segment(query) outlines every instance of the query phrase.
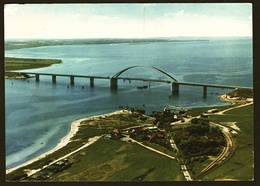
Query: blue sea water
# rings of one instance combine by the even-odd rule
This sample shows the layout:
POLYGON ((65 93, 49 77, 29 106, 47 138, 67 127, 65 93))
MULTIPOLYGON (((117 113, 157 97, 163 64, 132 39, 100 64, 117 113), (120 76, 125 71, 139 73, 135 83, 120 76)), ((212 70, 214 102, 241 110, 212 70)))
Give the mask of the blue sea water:
MULTIPOLYGON (((40 76, 40 82, 35 82, 34 78, 23 80, 5 80, 6 124, 6 168, 8 169, 19 165, 55 147, 64 136, 69 132, 71 123, 80 118, 116 111, 121 105, 142 108, 144 108, 148 114, 154 110, 161 110, 168 105, 175 105, 187 108, 229 104, 221 101, 218 96, 231 90, 225 89, 208 88, 208 97, 202 97, 202 87, 180 86, 180 92, 177 96, 172 94, 169 84, 119 80, 119 87, 117 91, 111 91, 109 81, 95 79, 95 87, 89 87, 89 79, 75 78, 75 86, 69 86, 69 77, 57 77, 57 84, 52 84, 51 76, 40 76), (135 87, 142 85, 150 85, 150 89, 140 90, 135 87)), ((50 67, 25 71, 80 75, 111 76, 128 67, 136 65, 151 66, 161 69, 179 81, 252 87, 253 83, 252 74, 253 69, 252 48, 252 38, 244 38, 228 39, 216 38, 208 41, 159 43, 119 44, 105 44, 58 46, 52 46, 5 51, 6 56, 12 57, 61 59, 64 63, 54 65, 50 67)), ((155 78, 161 78, 162 74, 148 67, 131 68, 124 73, 128 76, 143 76, 155 78)))

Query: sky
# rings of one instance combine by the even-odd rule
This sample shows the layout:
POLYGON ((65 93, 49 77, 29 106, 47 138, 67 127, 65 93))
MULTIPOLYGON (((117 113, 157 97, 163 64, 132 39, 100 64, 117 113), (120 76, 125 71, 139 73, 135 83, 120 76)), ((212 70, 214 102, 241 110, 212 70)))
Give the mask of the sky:
POLYGON ((123 3, 119 4, 22 4, 6 4, 4 7, 4 21, 5 39, 36 39, 41 38, 45 39, 78 38, 141 38, 158 37, 203 36, 209 37, 228 36, 252 36, 252 4, 248 3, 161 3, 157 4, 129 3, 130 4, 123 3))

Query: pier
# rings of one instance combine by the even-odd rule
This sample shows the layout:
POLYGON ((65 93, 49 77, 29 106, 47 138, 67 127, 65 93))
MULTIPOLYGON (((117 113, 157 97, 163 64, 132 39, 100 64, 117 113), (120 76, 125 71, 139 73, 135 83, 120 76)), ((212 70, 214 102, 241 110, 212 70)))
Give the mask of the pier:
MULTIPOLYGON (((145 78, 137 77, 136 78, 134 74, 131 75, 132 77, 123 76, 125 72, 131 69, 137 68, 143 66, 132 66, 122 70, 111 77, 107 76, 90 76, 84 75, 62 74, 41 73, 35 72, 17 72, 19 73, 26 78, 32 77, 32 75, 35 76, 36 83, 40 81, 40 76, 51 76, 52 82, 53 84, 57 83, 57 77, 68 77, 71 85, 73 86, 75 83, 75 78, 84 78, 89 79, 90 85, 90 87, 94 87, 94 83, 95 79, 105 79, 109 80, 110 89, 114 90, 119 88, 118 87, 118 80, 139 81, 150 82, 154 82, 165 83, 170 84, 170 88, 172 93, 174 94, 178 94, 180 90, 180 86, 197 86, 202 87, 202 92, 203 96, 207 96, 207 89, 210 88, 219 88, 230 89, 245 88, 252 89, 252 87, 248 87, 232 86, 228 85, 208 84, 202 83, 184 82, 180 82, 178 81, 170 75, 163 71, 154 67, 146 67, 152 69, 160 73, 166 77, 167 77, 166 80, 161 78, 145 78)), ((18 71, 13 71, 16 72, 18 71)))

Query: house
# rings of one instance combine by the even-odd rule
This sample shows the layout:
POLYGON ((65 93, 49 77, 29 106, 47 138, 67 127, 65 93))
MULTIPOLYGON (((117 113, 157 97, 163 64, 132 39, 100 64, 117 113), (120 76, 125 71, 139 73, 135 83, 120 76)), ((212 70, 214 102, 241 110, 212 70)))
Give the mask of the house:
POLYGON ((131 110, 131 114, 132 113, 145 114, 145 110, 136 108, 132 108, 131 110))
POLYGON ((156 126, 152 126, 154 127, 147 127, 146 129, 150 132, 159 131, 159 128, 156 126))
POLYGON ((163 113, 166 114, 170 114, 171 113, 170 109, 166 108, 164 108, 163 113))
POLYGON ((209 113, 214 113, 218 112, 218 109, 212 109, 207 111, 209 113))
POLYGON ((115 129, 114 128, 113 133, 120 133, 120 130, 119 129, 115 129))
POLYGON ((158 131, 156 134, 158 138, 165 138, 165 133, 162 131, 158 131))
POLYGON ((178 120, 182 120, 184 116, 183 114, 175 114, 174 117, 174 119, 178 120))
POLYGON ((201 118, 208 118, 209 116, 203 113, 201 114, 201 118))
POLYGON ((190 135, 190 132, 188 131, 183 131, 183 133, 182 134, 186 136, 190 135))
POLYGON ((116 129, 113 130, 110 135, 111 135, 111 138, 120 138, 121 136, 121 130, 116 128, 116 129))
POLYGON ((154 132, 152 133, 150 138, 148 142, 150 142, 154 139, 159 138, 165 138, 165 134, 164 131, 156 131, 158 132, 154 132))
POLYGON ((106 136, 105 134, 103 138, 106 139, 111 139, 112 135, 111 137, 111 134, 106 134, 106 136))
POLYGON ((136 134, 144 132, 146 129, 147 128, 141 127, 137 127, 133 129, 132 129, 131 133, 138 133, 136 134))

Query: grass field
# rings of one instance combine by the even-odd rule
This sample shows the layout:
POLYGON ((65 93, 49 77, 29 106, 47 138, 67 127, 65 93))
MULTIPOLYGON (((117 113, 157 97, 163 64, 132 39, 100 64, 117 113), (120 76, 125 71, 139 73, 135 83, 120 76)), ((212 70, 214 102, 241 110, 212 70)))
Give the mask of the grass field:
MULTIPOLYGON (((13 58, 5 57, 5 71, 18 70, 31 69, 38 68, 47 67, 54 64, 58 64, 62 62, 61 60, 51 59, 35 59, 17 58, 13 58)), ((21 76, 17 73, 13 72, 5 72, 5 76, 9 77, 9 78, 13 77, 17 77, 21 76)))
MULTIPOLYGON (((69 161, 73 163, 71 167, 53 176, 50 180, 53 181, 131 181, 135 180, 154 181, 170 181, 185 180, 181 171, 179 163, 176 161, 156 153, 134 143, 123 142, 118 139, 115 140, 101 139, 88 147, 68 157, 69 161)), ((222 164, 201 177, 202 180, 222 180, 226 179, 247 180, 252 180, 254 173, 253 163, 254 159, 253 154, 254 146, 253 105, 238 108, 225 112, 224 115, 210 115, 209 120, 213 122, 228 126, 231 121, 241 130, 236 130, 237 134, 231 134, 235 143, 235 152, 222 164)), ((73 137, 73 141, 61 149, 43 159, 25 167, 19 169, 7 175, 7 180, 19 180, 19 176, 23 174, 24 169, 36 169, 40 168, 54 160, 80 147, 91 137, 111 132, 115 128, 119 128, 123 129, 129 127, 139 125, 149 125, 154 123, 154 119, 150 117, 145 118, 141 115, 137 114, 128 114, 128 111, 121 114, 91 118, 82 122, 78 133, 73 137)), ((199 115, 209 109, 208 108, 190 109, 190 115, 199 115)), ((207 160, 201 164, 196 164, 195 174, 201 170, 211 160, 207 160)), ((173 154, 157 146, 152 147, 166 153, 173 154)), ((227 106, 218 109, 221 110, 233 106, 227 106)))
POLYGON ((235 143, 235 151, 231 157, 223 164, 203 177, 203 180, 227 179, 248 180, 252 180, 254 176, 254 167, 253 169, 254 159, 253 155, 254 147, 254 131, 253 122, 253 109, 252 105, 232 110, 225 113, 225 115, 215 115, 210 117, 211 121, 219 123, 230 122, 236 122, 236 124, 240 129, 237 134, 233 134, 233 138, 235 143))
POLYGON ((115 128, 121 128, 119 127, 126 128, 132 126, 141 125, 145 125, 153 123, 154 119, 149 117, 145 120, 138 120, 141 116, 137 114, 128 114, 128 112, 123 112, 125 113, 103 117, 93 119, 89 119, 82 122, 78 132, 72 139, 72 141, 62 148, 49 155, 42 159, 24 167, 18 169, 8 174, 6 178, 8 180, 15 180, 19 178, 23 173, 25 169, 37 169, 42 167, 48 164, 52 161, 59 158, 80 147, 90 138, 99 135, 107 133, 115 128))
MULTIPOLYGON (((213 108, 211 107, 203 107, 201 108, 195 108, 189 109, 187 110, 187 114, 194 117, 196 116, 200 116, 202 113, 206 112, 211 109, 213 108)), ((218 109, 220 111, 225 110, 225 109, 233 107, 231 104, 230 105, 215 107, 214 108, 218 109)))
POLYGON ((150 181, 171 181, 185 180, 179 166, 177 161, 160 155, 154 152, 133 143, 129 143, 118 140, 101 139, 97 142, 86 149, 81 151, 69 158, 77 159, 75 160, 79 161, 67 170, 57 174, 50 180, 55 181, 127 181, 139 180, 150 181))

